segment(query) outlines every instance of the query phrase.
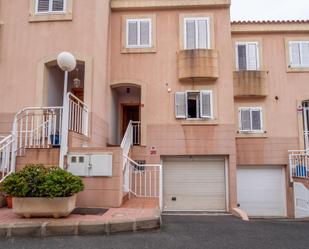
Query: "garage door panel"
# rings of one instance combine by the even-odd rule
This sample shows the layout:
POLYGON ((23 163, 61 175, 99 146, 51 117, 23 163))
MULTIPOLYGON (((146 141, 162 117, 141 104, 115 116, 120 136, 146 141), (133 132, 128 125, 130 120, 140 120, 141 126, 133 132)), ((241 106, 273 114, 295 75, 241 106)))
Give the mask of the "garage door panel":
POLYGON ((254 167, 250 166, 242 166, 237 168, 237 187, 238 203, 240 204, 240 208, 247 212, 249 216, 286 216, 286 208, 285 185, 285 176, 283 167, 277 166, 258 166, 254 167))
POLYGON ((163 193, 164 211, 191 211, 198 210, 221 211, 226 210, 225 173, 224 159, 211 157, 212 158, 202 157, 179 157, 175 158, 171 158, 164 160, 163 169, 163 193))
POLYGON ((171 198, 174 196, 170 195, 169 196, 165 196, 169 201, 167 201, 166 205, 168 205, 168 209, 165 210, 168 211, 205 211, 205 207, 207 207, 207 211, 225 211, 225 208, 219 209, 217 208, 220 207, 224 207, 225 205, 225 198, 223 195, 221 198, 217 196, 209 197, 207 202, 204 195, 200 196, 192 195, 178 195, 176 201, 171 201, 171 198), (180 208, 179 203, 181 203, 181 207, 180 208))

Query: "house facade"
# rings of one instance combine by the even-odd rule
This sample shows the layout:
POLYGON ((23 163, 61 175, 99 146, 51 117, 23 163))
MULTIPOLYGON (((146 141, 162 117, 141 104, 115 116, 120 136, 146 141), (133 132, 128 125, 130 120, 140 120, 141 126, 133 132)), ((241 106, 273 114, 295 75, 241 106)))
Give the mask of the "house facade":
POLYGON ((59 158, 64 159, 63 167, 75 174, 83 176, 86 188, 78 197, 78 205, 90 207, 119 207, 126 195, 149 198, 158 198, 162 211, 201 211, 234 213, 236 208, 242 209, 250 216, 281 217, 307 216, 306 198, 309 198, 307 176, 308 118, 309 82, 309 25, 308 21, 274 22, 230 22, 230 0, 163 0, 90 0, 38 0, 22 1, 18 6, 13 1, 1 0, 0 8, 0 133, 3 137, 1 155, 2 173, 9 173, 29 163, 59 164, 59 158), (57 66, 57 55, 64 51, 72 52, 78 64, 68 77, 68 96, 63 93, 64 72, 57 66))

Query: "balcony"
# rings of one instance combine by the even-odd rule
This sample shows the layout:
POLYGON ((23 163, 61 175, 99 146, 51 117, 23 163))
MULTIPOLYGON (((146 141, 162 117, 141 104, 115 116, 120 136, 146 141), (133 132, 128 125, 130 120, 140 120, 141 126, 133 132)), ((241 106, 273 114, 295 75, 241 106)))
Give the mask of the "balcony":
POLYGON ((208 80, 216 80, 219 76, 218 53, 216 50, 204 49, 197 49, 195 50, 183 50, 179 52, 178 57, 178 72, 180 81, 184 81, 197 79, 208 80))
POLYGON ((233 76, 234 84, 234 96, 237 97, 266 97, 268 94, 268 90, 266 82, 267 72, 265 71, 235 71, 233 76))

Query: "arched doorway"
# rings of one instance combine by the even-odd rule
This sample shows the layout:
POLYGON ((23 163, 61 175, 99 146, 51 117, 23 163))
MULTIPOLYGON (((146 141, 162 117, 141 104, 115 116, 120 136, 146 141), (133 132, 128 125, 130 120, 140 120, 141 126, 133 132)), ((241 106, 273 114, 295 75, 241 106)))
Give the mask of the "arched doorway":
POLYGON ((140 125, 141 117, 141 87, 137 85, 133 84, 119 84, 112 87, 112 118, 113 136, 112 143, 119 145, 121 142, 128 126, 131 120, 133 122, 134 130, 134 135, 133 142, 136 146, 140 144, 141 129, 140 125))
MULTIPOLYGON (((43 102, 45 106, 63 106, 63 99, 64 73, 57 65, 56 61, 51 61, 53 62, 46 63, 44 68, 45 74, 45 92, 43 102)), ((78 61, 77 64, 76 69, 69 73, 68 86, 67 92, 71 92, 78 98, 83 101, 84 101, 85 76, 85 63, 82 61, 78 61)))

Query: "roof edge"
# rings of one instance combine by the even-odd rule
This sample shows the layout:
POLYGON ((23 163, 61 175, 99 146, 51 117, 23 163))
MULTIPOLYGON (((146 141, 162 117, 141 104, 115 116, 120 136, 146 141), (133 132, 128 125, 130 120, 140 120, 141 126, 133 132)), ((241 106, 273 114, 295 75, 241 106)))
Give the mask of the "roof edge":
POLYGON ((189 8, 212 7, 222 7, 226 8, 230 6, 231 4, 231 0, 189 0, 191 1, 185 0, 111 0, 111 9, 114 10, 138 9, 150 9, 185 8, 189 8))
POLYGON ((231 22, 231 29, 232 33, 253 33, 274 32, 308 32, 309 30, 309 20, 292 20, 280 21, 277 20, 273 21, 235 21, 231 22))

